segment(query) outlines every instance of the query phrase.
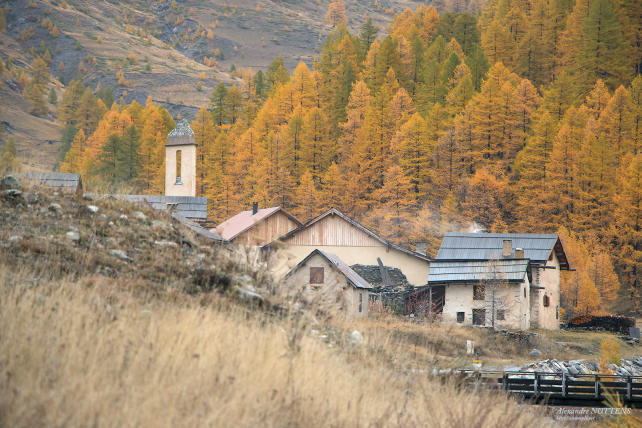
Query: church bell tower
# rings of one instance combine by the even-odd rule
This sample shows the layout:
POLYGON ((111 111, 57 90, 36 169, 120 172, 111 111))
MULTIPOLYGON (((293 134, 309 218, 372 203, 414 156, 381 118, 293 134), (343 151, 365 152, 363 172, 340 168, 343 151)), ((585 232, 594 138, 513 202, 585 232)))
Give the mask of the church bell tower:
POLYGON ((194 133, 185 119, 180 119, 176 125, 175 129, 170 132, 167 139, 165 165, 165 196, 196 196, 196 150, 197 144, 195 141, 194 133))

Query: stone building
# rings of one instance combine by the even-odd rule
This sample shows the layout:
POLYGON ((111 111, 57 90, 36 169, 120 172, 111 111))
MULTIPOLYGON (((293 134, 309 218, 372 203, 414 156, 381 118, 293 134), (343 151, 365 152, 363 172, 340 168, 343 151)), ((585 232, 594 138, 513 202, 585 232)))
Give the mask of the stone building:
POLYGON ((445 297, 441 316, 442 321, 455 324, 489 326, 520 329, 536 328, 545 329, 559 329, 560 281, 560 271, 570 268, 559 237, 553 234, 501 234, 479 233, 449 233, 444 236, 437 256, 431 264, 428 282, 429 287, 443 287, 445 297))
POLYGON ((398 268, 405 276, 410 284, 419 285, 425 285, 429 270, 429 258, 406 248, 393 244, 337 210, 333 208, 310 220, 279 239, 279 244, 273 246, 276 251, 287 253, 287 257, 295 264, 301 261, 314 250, 318 249, 335 254, 348 265, 354 265, 358 264, 376 266, 380 263, 384 266, 398 268))
POLYGON ((369 294, 372 288, 370 284, 353 270, 337 256, 325 250, 315 249, 296 265, 285 277, 284 282, 292 295, 300 294, 307 303, 330 312, 336 311, 348 318, 366 317, 368 313, 369 294))

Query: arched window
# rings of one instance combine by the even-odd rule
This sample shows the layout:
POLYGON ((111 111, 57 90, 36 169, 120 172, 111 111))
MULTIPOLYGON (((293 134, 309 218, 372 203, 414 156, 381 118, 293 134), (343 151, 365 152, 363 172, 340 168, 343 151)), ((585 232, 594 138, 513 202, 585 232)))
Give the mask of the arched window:
POLYGON ((181 177, 181 170, 182 164, 181 166, 182 158, 182 151, 177 149, 176 154, 176 184, 182 184, 181 177))
POLYGON ((543 297, 543 305, 544 307, 548 307, 550 303, 550 301, 549 296, 545 295, 543 297))

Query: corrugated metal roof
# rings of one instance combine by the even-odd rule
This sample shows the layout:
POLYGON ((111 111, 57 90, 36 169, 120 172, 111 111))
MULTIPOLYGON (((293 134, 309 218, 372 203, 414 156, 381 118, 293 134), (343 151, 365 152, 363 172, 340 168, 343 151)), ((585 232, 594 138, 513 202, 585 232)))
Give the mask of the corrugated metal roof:
POLYGON ((242 212, 226 220, 211 230, 211 231, 220 235, 226 240, 232 240, 237 236, 250 228, 259 222, 269 217, 275 213, 281 211, 299 225, 301 225, 300 221, 293 216, 281 207, 272 207, 270 208, 259 209, 256 214, 252 214, 251 210, 242 212))
POLYGON ((81 183, 81 176, 79 174, 48 172, 38 172, 30 171, 23 175, 24 179, 32 181, 36 181, 45 186, 56 188, 69 188, 76 189, 81 183))
POLYGON ((472 282, 485 280, 523 281, 527 273, 529 261, 524 259, 503 259, 486 261, 480 260, 468 261, 462 260, 458 261, 452 260, 445 261, 435 260, 431 262, 428 281, 430 283, 457 282, 472 282))
POLYGON ((207 197, 177 196, 138 195, 91 195, 94 196, 101 196, 112 197, 128 201, 134 203, 147 203, 153 208, 162 211, 168 210, 170 207, 174 209, 174 212, 184 217, 191 219, 207 220, 207 197))
POLYGON ((539 262, 545 262, 558 241, 558 236, 554 234, 502 234, 480 233, 446 233, 443 238, 436 259, 465 260, 486 260, 502 258, 502 248, 504 240, 512 240, 512 250, 511 258, 515 256, 515 248, 524 248, 524 258, 539 262))

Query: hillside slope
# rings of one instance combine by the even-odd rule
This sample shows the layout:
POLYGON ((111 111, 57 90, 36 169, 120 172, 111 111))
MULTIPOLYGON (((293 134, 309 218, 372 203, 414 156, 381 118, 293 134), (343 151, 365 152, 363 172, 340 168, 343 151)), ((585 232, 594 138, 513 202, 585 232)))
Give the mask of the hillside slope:
MULTIPOLYGON (((536 407, 525 407, 508 397, 488 391, 470 391, 426 375, 439 361, 449 366, 470 364, 464 343, 473 338, 484 359, 507 362, 506 358, 526 359, 530 348, 505 336, 480 329, 448 328, 414 322, 383 314, 361 321, 328 320, 296 308, 286 316, 251 305, 238 303, 230 292, 237 283, 254 284, 257 292, 278 300, 264 269, 239 247, 215 245, 194 235, 164 214, 112 199, 80 200, 41 188, 21 187, 22 194, 0 192, 0 326, 4 336, 0 344, 0 425, 5 426, 184 426, 418 426, 430 419, 432 426, 553 426, 554 422, 536 407), (354 328, 363 332, 363 339, 355 341, 354 328)), ((570 352, 544 339, 536 345, 554 357, 570 352)))
MULTIPOLYGON (((325 17, 329 2, 312 0, 297 1, 243 0, 232 2, 221 0, 160 1, 150 0, 93 2, 85 0, 32 0, 28 2, 8 2, 5 8, 6 33, 0 32, 0 55, 5 63, 9 57, 17 67, 24 67, 28 76, 29 65, 36 55, 47 56, 52 78, 50 85, 60 92, 66 83, 80 75, 86 85, 112 88, 117 102, 122 96, 127 103, 134 99, 143 105, 149 96, 175 114, 193 117, 197 109, 206 103, 211 92, 220 81, 240 83, 240 71, 231 73, 231 69, 251 69, 255 71, 264 68, 278 55, 283 55, 286 65, 292 69, 301 60, 311 65, 325 36, 332 30, 325 17)), ((0 113, 8 131, 16 138, 20 157, 29 169, 51 169, 55 162, 59 136, 55 121, 55 106, 50 106, 49 117, 35 118, 27 113, 27 104, 22 101, 23 90, 14 79, 6 77, 0 87, 0 100, 5 101, 0 113)), ((398 12, 428 2, 413 0, 358 0, 346 3, 346 14, 349 27, 356 31, 368 15, 383 30, 398 12)), ((441 8, 446 10, 446 2, 438 2, 441 8)))

